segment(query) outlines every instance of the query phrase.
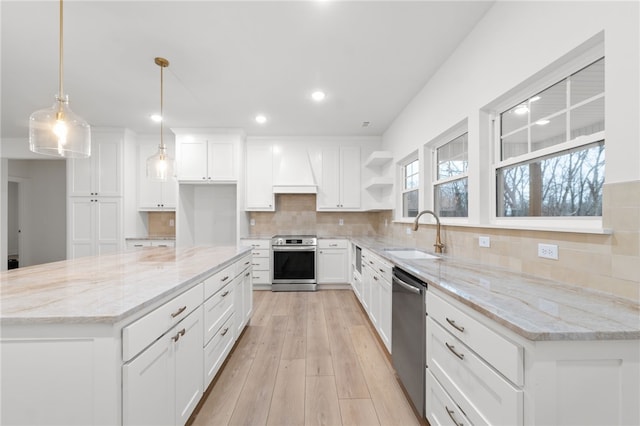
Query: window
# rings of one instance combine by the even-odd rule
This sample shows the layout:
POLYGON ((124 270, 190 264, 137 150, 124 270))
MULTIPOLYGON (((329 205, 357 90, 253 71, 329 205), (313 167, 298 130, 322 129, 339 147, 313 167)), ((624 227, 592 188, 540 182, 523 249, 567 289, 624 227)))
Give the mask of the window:
POLYGON ((434 187, 434 198, 435 210, 440 217, 468 217, 468 176, 467 172, 468 164, 468 133, 465 133, 437 148, 435 157, 436 165, 436 178, 433 183, 434 187))
POLYGON ((402 166, 403 183, 402 198, 402 205, 403 217, 414 217, 418 215, 419 197, 419 162, 417 158, 402 166))
POLYGON ((497 217, 527 216, 531 217, 558 216, 602 216, 602 188, 604 181, 605 153, 604 132, 604 57, 593 63, 500 114, 500 137, 499 144, 500 160, 496 166, 497 192, 497 217))

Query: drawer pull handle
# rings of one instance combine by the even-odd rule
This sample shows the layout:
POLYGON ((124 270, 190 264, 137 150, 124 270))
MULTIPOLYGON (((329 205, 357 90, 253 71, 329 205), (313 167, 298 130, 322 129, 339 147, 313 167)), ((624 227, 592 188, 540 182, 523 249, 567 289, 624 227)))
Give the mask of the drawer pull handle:
POLYGON ((369 262, 372 266, 374 263, 373 261, 369 261, 369 262))
POLYGON ((448 318, 446 318, 446 320, 450 325, 456 329, 461 332, 464 332, 464 327, 462 326, 457 325, 454 320, 452 320, 448 318))
POLYGON ((186 305, 180 308, 175 312, 170 315, 174 318, 181 314, 182 313, 186 310, 187 306, 186 305))
POLYGON ((464 358, 464 354, 462 354, 458 353, 455 349, 455 346, 449 344, 445 342, 446 347, 456 356, 461 360, 465 359, 464 358))
POLYGON ((220 282, 224 282, 229 279, 229 276, 228 275, 226 276, 220 280, 222 281, 220 282))
POLYGON ((247 277, 251 275, 250 271, 249 273, 248 271, 245 275, 245 277, 247 277))
POLYGON ((377 276, 373 276, 374 280, 378 281, 378 277, 377 276))
POLYGON ((222 336, 226 335, 229 329, 228 327, 224 329, 221 333, 222 336))
POLYGON ((445 408, 449 416, 456 426, 463 426, 463 424, 457 422, 453 415, 454 413, 454 411, 449 409, 446 405, 445 408))
POLYGON ((248 261, 244 263, 244 265, 248 265, 252 262, 248 261))
POLYGON ((225 290, 224 294, 223 292, 221 296, 224 297, 226 297, 229 293, 228 289, 226 292, 225 290))
POLYGON ((337 244, 329 244, 330 247, 336 247, 339 245, 337 244))
POLYGON ((379 270, 381 273, 385 273, 385 271, 381 268, 379 268, 379 270))
POLYGON ((180 338, 182 335, 183 337, 186 332, 186 331, 184 328, 178 332, 172 339, 175 342, 177 342, 180 338))

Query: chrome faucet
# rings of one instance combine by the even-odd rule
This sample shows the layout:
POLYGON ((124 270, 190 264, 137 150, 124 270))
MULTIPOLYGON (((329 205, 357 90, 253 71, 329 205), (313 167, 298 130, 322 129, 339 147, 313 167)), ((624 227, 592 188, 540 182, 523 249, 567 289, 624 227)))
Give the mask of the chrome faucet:
POLYGON ((436 241, 434 245, 436 253, 442 253, 445 245, 441 242, 441 238, 440 233, 441 226, 439 218, 436 213, 430 210, 424 210, 419 212, 417 216, 415 217, 413 229, 415 231, 417 231, 419 226, 418 220, 423 214, 428 213, 432 215, 435 219, 437 224, 436 235, 436 241))

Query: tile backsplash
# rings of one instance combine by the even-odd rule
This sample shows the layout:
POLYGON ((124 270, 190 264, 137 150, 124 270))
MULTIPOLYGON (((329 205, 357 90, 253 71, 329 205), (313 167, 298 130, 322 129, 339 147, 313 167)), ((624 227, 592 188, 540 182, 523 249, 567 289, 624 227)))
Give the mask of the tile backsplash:
POLYGON ((148 236, 152 238, 155 237, 175 237, 175 212, 148 212, 148 236))
MULTIPOLYGON (((445 252, 451 255, 534 275, 598 290, 640 302, 640 181, 604 185, 603 198, 603 227, 614 231, 610 235, 455 226, 442 226, 442 239, 445 246, 445 252), (559 260, 542 259, 537 256, 537 243, 554 244, 558 246, 559 260), (490 248, 481 248, 478 244, 478 236, 489 236, 491 241, 490 248)), ((320 236, 378 236, 387 238, 395 245, 420 248, 432 251, 435 240, 435 225, 421 225, 418 231, 407 235, 406 228, 412 226, 406 223, 393 223, 393 211, 371 212, 317 212, 315 195, 282 195, 277 196, 275 212, 252 212, 249 217, 255 220, 255 226, 250 227, 252 235, 297 234, 311 233, 320 236), (339 226, 340 218, 345 224, 339 226)))

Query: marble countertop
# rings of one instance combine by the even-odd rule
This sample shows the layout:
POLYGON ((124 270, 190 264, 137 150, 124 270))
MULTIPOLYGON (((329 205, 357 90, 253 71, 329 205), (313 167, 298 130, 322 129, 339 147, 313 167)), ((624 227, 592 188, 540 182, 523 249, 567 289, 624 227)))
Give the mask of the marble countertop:
POLYGON ((144 250, 123 252, 107 255, 86 257, 5 271, 0 273, 0 324, 75 323, 104 323, 113 324, 181 289, 186 289, 211 274, 227 266, 243 255, 251 252, 249 247, 201 247, 187 248, 149 248, 144 250))
POLYGON ((400 248, 384 240, 373 238, 351 238, 356 244, 373 252, 445 293, 527 339, 536 341, 549 340, 597 340, 640 339, 640 306, 632 301, 586 288, 557 282, 496 267, 455 259, 441 254, 437 260, 416 260, 402 259, 383 249, 388 248, 400 248))

